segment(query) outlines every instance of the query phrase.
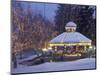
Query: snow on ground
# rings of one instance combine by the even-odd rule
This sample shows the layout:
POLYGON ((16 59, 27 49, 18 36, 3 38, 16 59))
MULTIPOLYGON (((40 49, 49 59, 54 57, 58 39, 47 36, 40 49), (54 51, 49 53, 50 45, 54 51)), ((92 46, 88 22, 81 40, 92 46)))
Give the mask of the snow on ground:
POLYGON ((95 69, 96 65, 95 62, 95 58, 84 58, 86 59, 82 59, 74 61, 60 62, 47 62, 43 64, 31 66, 27 66, 19 65, 18 68, 14 69, 12 69, 12 73, 23 73, 36 72, 40 72, 53 71, 69 70, 73 70, 86 69, 95 69))

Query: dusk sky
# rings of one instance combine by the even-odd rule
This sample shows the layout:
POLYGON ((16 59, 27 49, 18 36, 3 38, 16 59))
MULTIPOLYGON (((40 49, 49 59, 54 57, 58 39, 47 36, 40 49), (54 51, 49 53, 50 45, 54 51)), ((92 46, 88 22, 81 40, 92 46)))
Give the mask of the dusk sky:
MULTIPOLYGON (((21 3, 25 8, 29 6, 27 5, 31 5, 31 9, 32 9, 34 13, 35 10, 36 13, 40 13, 48 19, 51 21, 54 21, 54 16, 55 18, 56 13, 55 13, 58 7, 58 4, 52 3, 46 3, 36 2, 22 1, 21 3), (44 15, 44 14, 45 14, 46 15, 44 15)), ((95 10, 93 16, 95 19, 95 10)), ((95 7, 91 6, 89 6, 93 8, 95 7)))
POLYGON ((39 3, 35 2, 37 3, 33 2, 22 2, 24 6, 28 7, 26 6, 31 5, 31 9, 32 7, 33 11, 35 10, 36 11, 40 11, 38 12, 42 13, 42 15, 46 17, 48 19, 52 21, 54 20, 54 16, 56 15, 55 12, 57 10, 58 6, 58 4, 44 3, 39 3), (45 12, 45 16, 44 14, 45 12))

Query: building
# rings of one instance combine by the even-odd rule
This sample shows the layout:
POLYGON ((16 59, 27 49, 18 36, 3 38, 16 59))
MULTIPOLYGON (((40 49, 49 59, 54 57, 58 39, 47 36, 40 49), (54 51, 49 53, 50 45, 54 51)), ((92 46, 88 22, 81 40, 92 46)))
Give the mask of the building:
POLYGON ((91 46, 91 42, 93 42, 88 38, 82 34, 78 32, 76 32, 77 25, 73 22, 71 21, 72 22, 68 22, 65 27, 66 31, 67 32, 64 32, 51 40, 49 43, 49 45, 52 49, 53 50, 57 53, 64 53, 65 56, 81 56, 82 54, 87 52, 88 48, 92 47, 91 46))

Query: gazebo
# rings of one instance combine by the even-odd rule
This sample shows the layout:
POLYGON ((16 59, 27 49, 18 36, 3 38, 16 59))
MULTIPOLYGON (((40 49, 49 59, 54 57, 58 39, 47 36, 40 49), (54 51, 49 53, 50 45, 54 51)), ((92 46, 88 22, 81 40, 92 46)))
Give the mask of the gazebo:
POLYGON ((64 51, 65 56, 70 56, 68 55, 73 56, 80 56, 83 54, 81 53, 86 53, 89 47, 90 48, 91 47, 91 43, 92 41, 88 38, 82 34, 78 32, 76 32, 77 25, 73 22, 71 21, 72 22, 68 22, 65 26, 66 32, 64 32, 51 40, 49 43, 49 45, 52 49, 53 50, 58 53, 63 53, 64 51))

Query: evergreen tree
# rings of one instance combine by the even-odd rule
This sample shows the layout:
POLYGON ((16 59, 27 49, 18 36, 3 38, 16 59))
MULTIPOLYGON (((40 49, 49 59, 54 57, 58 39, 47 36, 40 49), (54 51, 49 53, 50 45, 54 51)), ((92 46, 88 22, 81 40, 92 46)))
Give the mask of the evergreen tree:
POLYGON ((74 5, 66 4, 68 5, 62 4, 61 3, 58 7, 58 10, 56 11, 55 22, 56 28, 59 33, 61 33, 65 31, 65 26, 67 22, 72 21, 77 22, 77 20, 79 9, 80 7, 78 5, 74 5))
POLYGON ((93 6, 91 9, 90 6, 81 6, 81 8, 79 14, 79 18, 77 22, 78 26, 77 31, 78 31, 83 34, 89 38, 94 42, 95 42, 96 38, 95 39, 96 33, 96 24, 94 18, 93 20, 93 15, 94 11, 93 6))

